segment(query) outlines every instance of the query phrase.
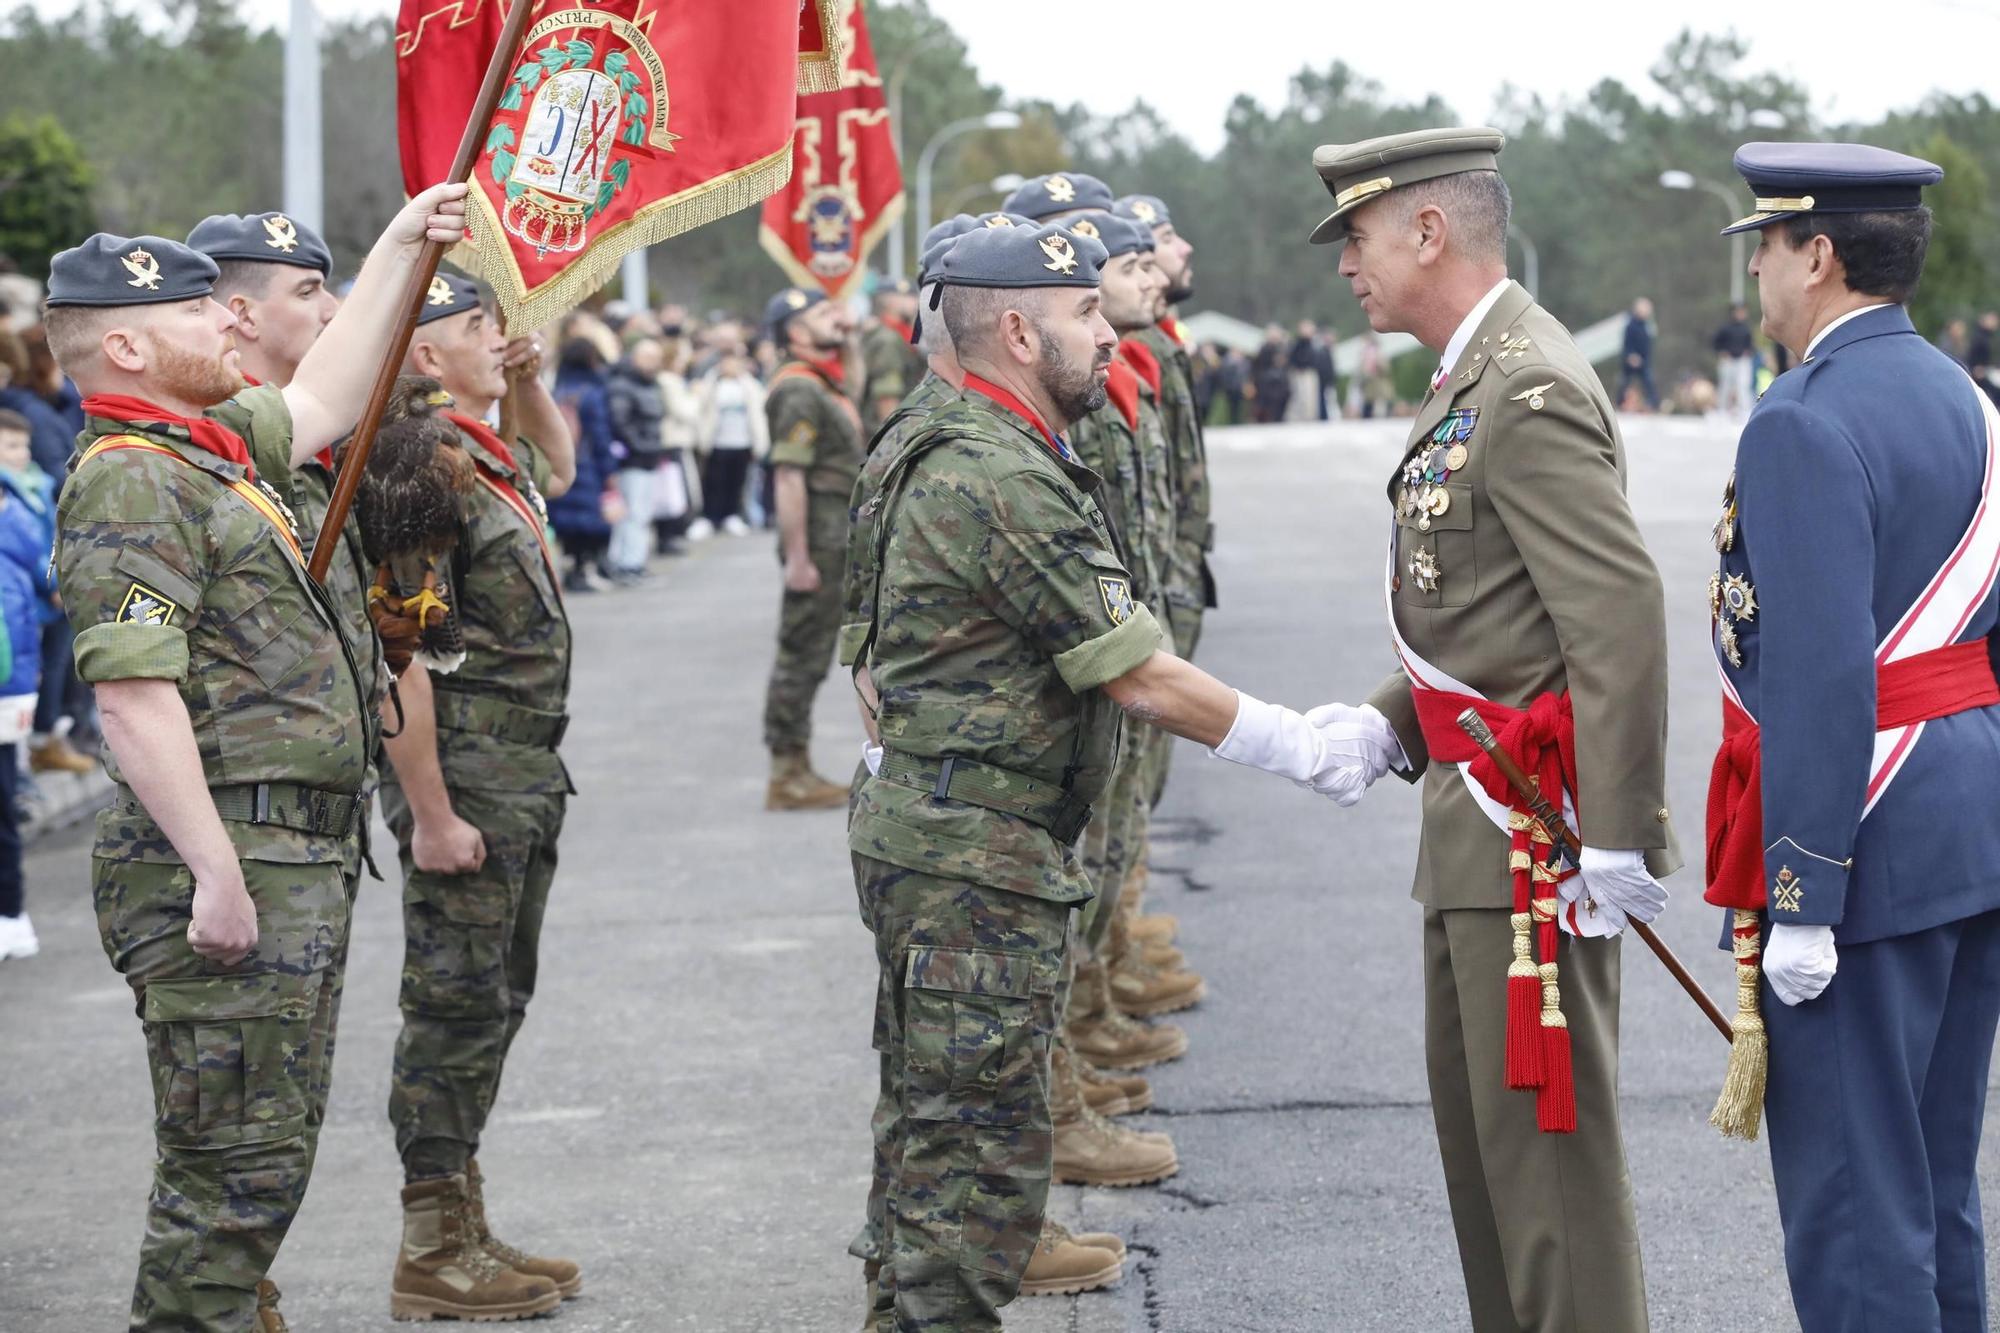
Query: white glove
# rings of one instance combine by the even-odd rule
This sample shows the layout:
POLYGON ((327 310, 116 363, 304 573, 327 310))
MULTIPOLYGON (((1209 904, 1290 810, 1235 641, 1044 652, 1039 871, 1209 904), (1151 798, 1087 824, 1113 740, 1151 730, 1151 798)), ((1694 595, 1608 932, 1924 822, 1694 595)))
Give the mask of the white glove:
POLYGON ((862 757, 865 765, 872 776, 879 776, 884 754, 884 749, 881 745, 875 744, 864 739, 862 745, 862 757))
POLYGON ((1381 712, 1372 705, 1351 706, 1340 703, 1328 703, 1315 708, 1306 713, 1306 720, 1315 727, 1360 727, 1363 733, 1379 750, 1379 764, 1372 765, 1367 780, 1371 784, 1392 769, 1407 770, 1410 766, 1406 753, 1392 726, 1381 712))
POLYGON ((1582 875, 1567 876, 1558 885, 1558 893, 1564 904, 1556 920, 1563 932, 1579 938, 1611 938, 1622 932, 1629 925, 1625 912, 1608 901, 1591 894, 1585 903, 1585 886, 1582 875), (1567 909, 1573 904, 1577 908, 1573 914, 1567 909))
POLYGON ((1648 874, 1643 851, 1636 850, 1607 850, 1586 845, 1580 850, 1579 874, 1584 890, 1601 907, 1614 907, 1632 920, 1648 924, 1656 918, 1668 900, 1668 891, 1648 874))
POLYGON ((1763 969, 1779 999, 1789 1007, 1816 998, 1825 990, 1837 971, 1837 952, 1831 926, 1773 924, 1763 950, 1763 969))
POLYGON ((1210 752, 1218 758, 1268 771, 1332 799, 1345 808, 1359 801, 1369 782, 1385 768, 1387 760, 1369 725, 1331 723, 1316 727, 1295 710, 1262 702, 1239 690, 1237 716, 1226 738, 1210 752))

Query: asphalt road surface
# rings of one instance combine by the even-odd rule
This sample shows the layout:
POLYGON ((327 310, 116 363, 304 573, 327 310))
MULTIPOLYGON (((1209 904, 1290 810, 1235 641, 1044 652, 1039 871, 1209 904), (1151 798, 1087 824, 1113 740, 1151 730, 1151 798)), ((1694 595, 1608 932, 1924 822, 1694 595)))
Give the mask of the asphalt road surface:
MULTIPOLYGON (((572 599, 579 648, 567 758, 577 782, 544 938, 541 984, 482 1149, 497 1232, 516 1244, 580 1260, 585 1294, 542 1325, 575 1333, 615 1330, 853 1330, 860 1320, 859 1266, 845 1255, 866 1188, 873 955, 855 908, 840 813, 765 814, 759 716, 779 593, 769 535, 710 540, 641 589, 572 599)), ((1175 1135, 1183 1170, 1161 1188, 1056 1191, 1058 1217, 1125 1234, 1133 1250, 1125 1280, 1112 1292, 1016 1302, 1009 1329, 1427 1333, 1467 1326, 1421 1058, 1420 910, 1407 898, 1419 812, 1416 790, 1387 781, 1349 812, 1182 744, 1157 831, 1153 909, 1173 912, 1210 996, 1186 1015, 1190 1054, 1156 1073, 1158 1108, 1143 1121, 1175 1135)), ((100 951, 88 896, 86 826, 30 853, 29 903, 45 952, 0 968, 0 1328, 5 1333, 80 1333, 122 1328, 151 1168, 150 1095, 130 994, 100 951)), ((1299 707, 1363 696, 1391 667, 1380 589, 1386 477, 1401 451, 1396 422, 1224 430, 1212 436, 1222 607, 1207 623, 1200 662, 1232 685, 1299 707)), ((1721 1141, 1706 1124, 1726 1052, 1705 1021, 1635 941, 1625 955, 1623 1110, 1656 1330, 1793 1330, 1765 1148, 1721 1141)), ((311 1193, 273 1272, 298 1333, 387 1328, 387 1284, 399 1236, 398 1167, 384 1113, 402 945, 396 884, 367 882, 359 903, 331 1109, 311 1193)), ((1627 422, 1635 504, 1668 586, 1673 694, 1670 797, 1688 858, 1698 864, 1702 799, 1719 717, 1703 607, 1713 521, 1734 434, 1696 421, 1642 419, 1627 422)), ((1726 1005, 1732 977, 1693 871, 1681 872, 1659 931, 1726 1005)), ((818 708, 816 754, 822 773, 848 775, 861 734, 843 680, 832 678, 818 708)), ((1994 1181, 1992 1134, 1981 1177, 1994 1181)))

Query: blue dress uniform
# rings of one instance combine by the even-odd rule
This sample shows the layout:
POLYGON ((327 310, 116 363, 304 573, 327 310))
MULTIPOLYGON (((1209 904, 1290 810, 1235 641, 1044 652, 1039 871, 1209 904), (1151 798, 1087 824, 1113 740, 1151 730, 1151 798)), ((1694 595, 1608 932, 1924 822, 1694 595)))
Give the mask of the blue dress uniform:
MULTIPOLYGON (((1747 422, 1716 540, 1722 559, 1711 593, 1724 683, 1761 727, 1763 872, 1769 923, 1832 927, 1839 971, 1819 997, 1787 1007, 1764 981, 1762 1009, 1771 1047, 1766 1112, 1793 1299, 1804 1330, 1986 1330, 1985 1265, 1976 1162, 2000 991, 2000 707, 1980 706, 1924 721, 1885 764, 1878 746, 1878 663, 1918 610, 1957 602, 1940 644, 1986 641, 2000 618, 1989 553, 1970 541, 1975 518, 2000 507, 1989 469, 1991 413, 1964 372, 1917 334, 1901 305, 1885 301, 1828 325, 1797 368, 1774 381, 1747 422)), ((1919 207, 1919 188, 1942 177, 1931 163, 1853 145, 1751 145, 1736 156, 1760 210, 1730 230, 1759 228, 1801 212, 1872 212, 1919 207)))

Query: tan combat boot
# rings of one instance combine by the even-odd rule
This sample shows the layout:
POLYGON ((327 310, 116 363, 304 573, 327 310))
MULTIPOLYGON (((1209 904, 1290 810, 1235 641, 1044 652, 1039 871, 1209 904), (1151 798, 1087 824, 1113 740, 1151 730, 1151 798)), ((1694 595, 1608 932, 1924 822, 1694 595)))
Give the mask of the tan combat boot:
POLYGON ((1086 1059, 1078 1058, 1075 1067, 1082 1086, 1086 1103, 1100 1114, 1110 1117, 1141 1112, 1153 1106, 1153 1095, 1149 1081, 1141 1075, 1112 1073, 1100 1069, 1086 1059), (1122 1101, 1123 1110, 1106 1109, 1122 1101))
POLYGON ((486 1252, 473 1238, 464 1175, 406 1184, 402 1192, 404 1219, 402 1244, 392 1280, 390 1312, 393 1319, 423 1321, 441 1317, 476 1322, 511 1321, 555 1310, 562 1298, 553 1281, 517 1273, 486 1252))
POLYGON ((1198 974, 1186 969, 1167 971, 1153 967, 1132 951, 1114 960, 1111 968, 1110 985, 1112 1000, 1118 1009, 1133 1017, 1148 1017, 1185 1010, 1200 1002, 1206 995, 1205 980, 1198 974))
POLYGON ((496 1239, 489 1228, 483 1197, 483 1179, 475 1159, 468 1158, 466 1175, 468 1214, 474 1240, 492 1256, 516 1272, 527 1276, 546 1278, 554 1284, 564 1300, 570 1299, 581 1291, 580 1266, 571 1260, 534 1257, 496 1239))
POLYGON ((1187 1051, 1187 1034, 1176 1026, 1143 1024, 1128 1017, 1111 1003, 1103 964, 1095 960, 1078 964, 1066 1026, 1074 1053, 1103 1070, 1128 1071, 1179 1058, 1187 1051))
POLYGON ((767 789, 766 810, 781 811, 840 808, 847 804, 850 788, 829 782, 812 771, 807 753, 773 751, 771 776, 767 789))
POLYGON ((1122 1275, 1122 1256, 1111 1250, 1082 1245, 1057 1224, 1045 1220, 1042 1232, 1028 1264, 1018 1292, 1025 1296, 1071 1294, 1101 1289, 1119 1280, 1122 1275))
POLYGON ((1165 914, 1137 915, 1130 923, 1129 932, 1134 940, 1151 945, 1169 945, 1176 939, 1178 930, 1178 921, 1176 917, 1165 914))
POLYGON ((268 1279, 262 1279, 256 1286, 257 1305, 256 1310, 256 1333, 289 1333, 287 1324, 278 1308, 280 1297, 279 1289, 268 1279))
POLYGON ((1138 1132, 1115 1125, 1089 1108, 1083 1098, 1073 1055, 1059 1046, 1053 1054, 1050 1111, 1054 1126, 1053 1177, 1056 1182, 1105 1186, 1124 1186, 1151 1183, 1176 1173, 1179 1166, 1171 1139, 1167 1135, 1138 1132))
POLYGON ((1090 1248, 1104 1249, 1113 1252, 1122 1260, 1128 1255, 1127 1246, 1121 1237, 1109 1232, 1073 1232, 1062 1224, 1046 1218, 1044 1224, 1045 1232, 1052 1228, 1060 1239, 1067 1239, 1090 1248))
POLYGON ((1174 945, 1140 939, 1134 936, 1128 944, 1128 948, 1136 949, 1145 964, 1158 970, 1170 972, 1187 968, 1184 952, 1174 945))
POLYGON ((84 774, 96 771, 99 766, 98 761, 76 750, 64 736, 53 736, 30 749, 29 765, 32 772, 65 772, 84 774))

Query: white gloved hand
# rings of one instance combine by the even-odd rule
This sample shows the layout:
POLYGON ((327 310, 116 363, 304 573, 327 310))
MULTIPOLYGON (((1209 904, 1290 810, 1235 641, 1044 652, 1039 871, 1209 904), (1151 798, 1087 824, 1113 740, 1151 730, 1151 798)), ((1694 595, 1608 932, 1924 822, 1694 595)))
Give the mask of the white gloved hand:
POLYGON ((1654 879, 1646 869, 1644 853, 1640 850, 1602 849, 1586 845, 1580 851, 1579 870, 1585 892, 1601 906, 1614 907, 1632 920, 1647 924, 1658 916, 1668 900, 1667 890, 1654 879))
POLYGON ((1762 963, 1763 969, 1779 999, 1789 1007, 1816 998, 1825 990, 1837 971, 1837 952, 1831 926, 1774 924, 1764 945, 1762 963))
POLYGON ((862 757, 865 765, 872 776, 879 776, 885 748, 864 739, 862 745, 862 757))
POLYGON ((1315 727, 1356 728, 1377 747, 1379 754, 1373 757, 1380 761, 1371 765, 1367 780, 1371 784, 1392 769, 1406 770, 1410 767, 1407 755, 1392 726, 1383 714, 1372 705, 1351 706, 1340 703, 1328 703, 1307 711, 1306 720, 1315 727))
POLYGON ((1585 903, 1585 884, 1581 875, 1569 875, 1558 883, 1558 893, 1564 904, 1556 920, 1563 932, 1579 938, 1611 938, 1622 932, 1629 925, 1625 912, 1607 900, 1592 895, 1585 903), (1568 906, 1576 905, 1573 924, 1568 906))
POLYGON ((1283 706, 1265 703, 1238 690, 1238 712, 1228 735, 1210 752, 1217 757, 1276 774, 1332 799, 1345 808, 1359 801, 1371 779, 1387 764, 1370 727, 1360 724, 1311 725, 1303 715, 1283 706))

